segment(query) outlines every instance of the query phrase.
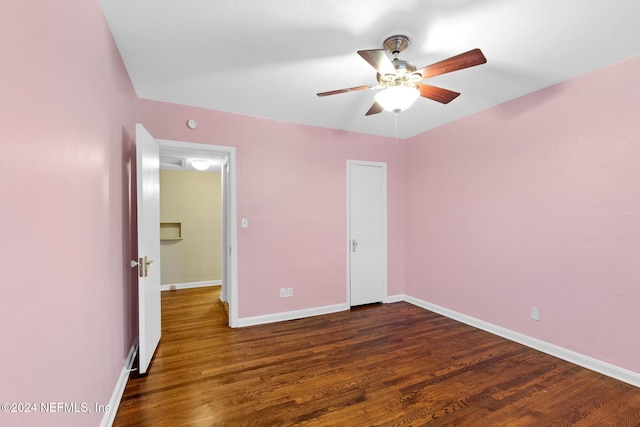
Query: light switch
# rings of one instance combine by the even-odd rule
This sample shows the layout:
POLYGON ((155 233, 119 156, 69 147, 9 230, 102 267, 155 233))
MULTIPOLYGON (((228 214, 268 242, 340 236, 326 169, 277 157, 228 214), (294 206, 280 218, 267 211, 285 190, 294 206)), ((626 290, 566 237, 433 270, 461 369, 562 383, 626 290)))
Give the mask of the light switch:
POLYGON ((249 227, 248 220, 247 218, 242 218, 241 221, 241 227, 243 228, 247 228, 249 227))

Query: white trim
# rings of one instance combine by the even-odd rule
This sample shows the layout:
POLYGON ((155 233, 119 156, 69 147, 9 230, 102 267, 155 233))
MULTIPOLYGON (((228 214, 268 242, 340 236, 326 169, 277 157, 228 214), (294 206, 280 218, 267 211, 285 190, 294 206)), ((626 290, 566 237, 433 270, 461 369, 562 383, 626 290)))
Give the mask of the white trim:
POLYGON ((399 294, 395 295, 388 296, 384 299, 383 303, 394 303, 398 302, 407 301, 407 296, 403 294, 399 294))
POLYGON ((335 305, 327 306, 284 312, 238 319, 238 327, 242 327, 258 325, 278 322, 298 319, 350 310, 349 304, 337 304, 335 305))
POLYGON ((174 290, 181 289, 197 288, 202 287, 217 286, 221 286, 221 280, 214 280, 212 281, 189 282, 183 283, 169 284, 161 285, 161 291, 168 291, 172 290, 172 285, 174 288, 174 290))
POLYGON ((125 361, 125 364, 121 372, 108 405, 110 409, 104 413, 100 426, 103 427, 111 427, 113 423, 121 401, 135 358, 135 356, 138 350, 138 340, 137 337, 131 348, 125 361))
POLYGON ((594 371, 640 388, 640 374, 561 347, 487 322, 475 318, 410 296, 406 296, 405 301, 425 309, 485 331, 518 343, 594 371))
POLYGON ((384 294, 387 295, 388 291, 388 255, 387 250, 388 240, 387 231, 388 213, 387 190, 387 164, 384 162, 379 162, 352 160, 346 159, 346 222, 347 226, 346 233, 346 297, 347 305, 351 308, 351 233, 350 210, 350 202, 351 198, 350 189, 350 166, 355 165, 381 167, 383 176, 382 200, 383 206, 383 249, 383 258, 384 294))
POLYGON ((236 147, 168 140, 156 139, 160 147, 160 153, 165 148, 196 152, 201 152, 203 151, 225 153, 228 155, 229 169, 229 202, 230 216, 229 245, 231 249, 230 256, 230 271, 228 271, 229 282, 226 290, 226 294, 229 305, 229 327, 238 327, 238 286, 237 233, 237 214, 236 191, 236 147))

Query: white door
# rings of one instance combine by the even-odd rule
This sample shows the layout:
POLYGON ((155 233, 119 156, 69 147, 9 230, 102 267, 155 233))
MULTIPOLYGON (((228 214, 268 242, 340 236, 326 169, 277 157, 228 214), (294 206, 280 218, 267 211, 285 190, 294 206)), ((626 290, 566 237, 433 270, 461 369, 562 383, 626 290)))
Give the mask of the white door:
POLYGON ((141 124, 136 124, 137 192, 138 265, 139 341, 139 374, 145 374, 160 340, 161 331, 160 272, 160 240, 159 231, 160 227, 159 214, 159 147, 156 141, 141 124))
POLYGON ((386 164, 382 163, 347 161, 348 176, 348 225, 349 297, 350 305, 355 306, 383 301, 387 294, 386 207, 386 164))

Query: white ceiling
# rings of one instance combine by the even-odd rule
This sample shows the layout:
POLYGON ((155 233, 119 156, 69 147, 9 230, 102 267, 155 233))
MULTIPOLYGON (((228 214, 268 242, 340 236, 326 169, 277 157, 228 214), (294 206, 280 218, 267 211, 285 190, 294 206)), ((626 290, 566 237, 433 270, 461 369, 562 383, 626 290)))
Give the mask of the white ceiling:
POLYGON ((537 90, 566 80, 640 53, 640 0, 300 0, 101 0, 102 7, 138 96, 142 98, 183 104, 283 121, 385 136, 395 136, 394 114, 385 112, 365 118, 365 113, 373 103, 374 91, 360 91, 318 98, 318 92, 376 83, 375 70, 355 52, 364 49, 379 49, 387 36, 400 33, 410 36, 411 44, 399 57, 412 62, 419 68, 477 47, 481 49, 487 58, 486 64, 429 79, 428 83, 462 93, 447 106, 422 98, 398 116, 398 137, 406 138, 537 90))

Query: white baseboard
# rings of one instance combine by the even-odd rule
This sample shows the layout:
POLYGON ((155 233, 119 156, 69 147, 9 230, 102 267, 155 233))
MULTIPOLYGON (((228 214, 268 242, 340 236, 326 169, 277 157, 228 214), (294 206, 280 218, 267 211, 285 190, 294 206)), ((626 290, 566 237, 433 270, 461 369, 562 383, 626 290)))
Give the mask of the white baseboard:
MULTIPOLYGON (((283 321, 293 320, 302 318, 334 313, 351 309, 351 308, 347 303, 334 305, 287 312, 276 313, 267 315, 244 318, 238 320, 238 327, 252 326, 256 325, 272 323, 283 321)), ((386 296, 382 303, 392 303, 396 302, 407 301, 407 296, 403 294, 397 294, 399 295, 386 296)))
POLYGON ((398 302, 407 301, 407 296, 403 294, 399 294, 395 295, 388 296, 384 299, 383 303, 393 303, 398 302))
POLYGON ((202 287, 215 286, 219 286, 222 284, 221 280, 214 280, 212 281, 208 281, 192 282, 171 284, 167 284, 161 285, 161 291, 165 291, 181 289, 197 288, 202 287))
POLYGON ((346 304, 340 304, 293 311, 243 318, 238 319, 237 327, 242 327, 258 325, 298 319, 349 310, 351 308, 346 304))
POLYGON ((425 309, 507 339, 575 364, 610 377, 640 388, 640 374, 561 347, 490 323, 457 312, 410 296, 405 296, 405 301, 425 309))
MULTIPOLYGON (((258 325, 298 319, 303 318, 349 310, 351 308, 347 303, 335 305, 285 312, 276 313, 265 315, 238 319, 238 327, 253 326, 258 325)), ((389 296, 384 299, 383 303, 392 303, 396 302, 407 301, 406 295, 402 294, 389 296)))
POLYGON ((125 364, 121 372, 115 388, 108 405, 110 410, 105 412, 100 425, 102 427, 111 427, 113 423, 121 400, 133 365, 138 348, 138 340, 136 339, 130 350, 126 359, 125 364))

